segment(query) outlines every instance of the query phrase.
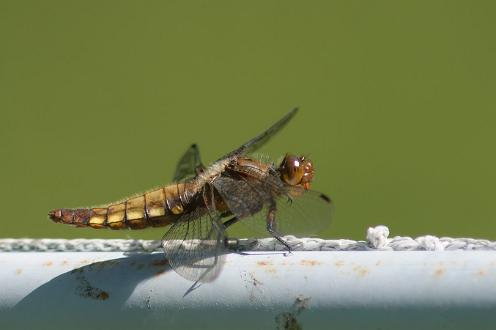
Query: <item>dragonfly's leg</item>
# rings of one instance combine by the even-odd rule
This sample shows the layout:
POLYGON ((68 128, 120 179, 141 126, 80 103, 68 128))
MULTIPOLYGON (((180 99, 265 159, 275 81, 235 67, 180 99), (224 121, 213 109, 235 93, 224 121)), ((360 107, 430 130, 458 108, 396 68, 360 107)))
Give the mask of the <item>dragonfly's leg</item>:
POLYGON ((225 229, 226 229, 232 225, 238 222, 239 220, 240 219, 236 217, 232 217, 232 218, 228 220, 223 223, 225 229))
POLYGON ((273 205, 271 205, 269 210, 267 214, 267 231, 289 251, 287 252, 291 252, 291 248, 289 244, 285 241, 277 231, 276 226, 277 225, 276 220, 276 208, 274 203, 273 205))

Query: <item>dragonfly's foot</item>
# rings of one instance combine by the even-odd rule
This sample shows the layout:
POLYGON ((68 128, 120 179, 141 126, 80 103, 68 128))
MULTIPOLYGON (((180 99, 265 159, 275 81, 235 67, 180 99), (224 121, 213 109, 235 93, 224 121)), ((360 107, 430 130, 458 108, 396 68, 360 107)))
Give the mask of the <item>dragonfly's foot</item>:
POLYGON ((227 239, 226 237, 225 244, 227 248, 228 249, 237 252, 249 251, 253 249, 257 244, 257 240, 255 239, 227 239))
POLYGON ((287 249, 288 254, 290 254, 292 250, 292 247, 275 231, 270 228, 268 230, 271 235, 282 245, 287 249))

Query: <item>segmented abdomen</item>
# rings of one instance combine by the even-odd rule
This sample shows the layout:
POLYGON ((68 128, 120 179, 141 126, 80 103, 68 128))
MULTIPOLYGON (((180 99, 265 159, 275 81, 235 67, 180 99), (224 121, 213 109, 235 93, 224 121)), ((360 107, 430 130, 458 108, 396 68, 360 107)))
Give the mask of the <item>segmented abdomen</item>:
POLYGON ((54 210, 49 213, 49 217, 56 222, 74 225, 80 227, 122 229, 126 228, 135 229, 141 229, 152 226, 157 227, 168 225, 180 216, 188 206, 191 197, 194 193, 192 185, 187 183, 179 183, 148 192, 140 196, 130 198, 122 202, 110 204, 109 206, 100 208, 64 209, 60 209, 54 210))

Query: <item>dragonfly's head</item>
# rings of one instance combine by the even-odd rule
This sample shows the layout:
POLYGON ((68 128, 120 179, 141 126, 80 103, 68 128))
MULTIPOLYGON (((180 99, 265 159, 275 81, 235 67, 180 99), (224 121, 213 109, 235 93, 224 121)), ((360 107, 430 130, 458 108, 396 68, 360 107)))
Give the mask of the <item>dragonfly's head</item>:
POLYGON ((287 154, 284 158, 279 168, 281 175, 282 180, 288 184, 294 186, 302 186, 303 188, 308 190, 310 188, 310 184, 313 178, 314 171, 312 163, 309 159, 303 156, 299 156, 287 154))

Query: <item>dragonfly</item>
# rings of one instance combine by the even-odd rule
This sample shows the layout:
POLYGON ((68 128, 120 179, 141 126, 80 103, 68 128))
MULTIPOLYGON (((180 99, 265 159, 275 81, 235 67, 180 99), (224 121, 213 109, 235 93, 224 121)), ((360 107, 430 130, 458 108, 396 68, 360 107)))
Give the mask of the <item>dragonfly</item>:
POLYGON ((286 154, 278 165, 257 158, 252 154, 273 137, 294 117, 298 110, 294 108, 262 133, 217 160, 207 167, 201 162, 199 149, 196 144, 191 145, 180 159, 175 170, 173 183, 103 207, 85 208, 63 208, 50 211, 49 218, 55 222, 82 227, 120 229, 139 229, 170 226, 162 239, 162 246, 169 264, 179 275, 191 281, 209 282, 217 277, 222 267, 224 257, 232 248, 234 240, 228 239, 228 229, 236 223, 244 223, 248 231, 256 232, 261 227, 290 252, 292 248, 283 235, 308 235, 329 225, 333 211, 333 203, 327 195, 310 189, 314 174, 313 164, 309 157, 286 154))

